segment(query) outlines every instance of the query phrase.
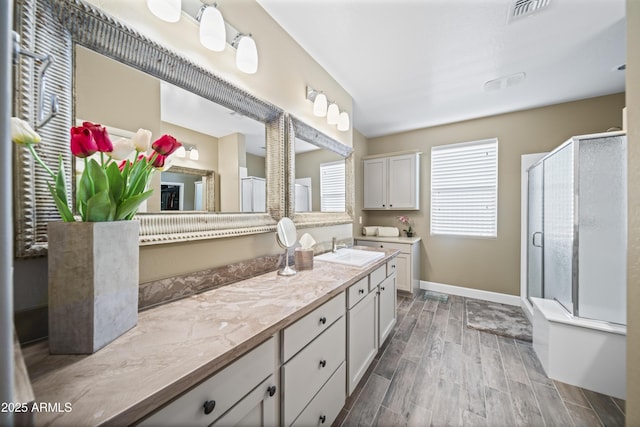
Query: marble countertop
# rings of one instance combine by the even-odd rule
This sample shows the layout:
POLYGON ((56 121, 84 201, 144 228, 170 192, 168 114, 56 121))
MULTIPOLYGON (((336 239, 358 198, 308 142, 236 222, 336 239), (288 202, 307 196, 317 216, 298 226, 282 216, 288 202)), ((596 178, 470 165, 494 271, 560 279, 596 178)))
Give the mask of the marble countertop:
POLYGON ((389 243, 393 243, 412 244, 421 241, 421 237, 413 236, 415 237, 405 237, 401 236, 397 237, 370 236, 369 236, 359 235, 361 236, 354 236, 354 240, 364 240, 385 242, 389 243))
POLYGON ((137 326, 92 355, 50 355, 46 341, 23 347, 23 352, 37 402, 60 403, 60 412, 40 412, 35 414, 35 425, 128 425, 157 409, 177 395, 182 393, 338 294, 397 254, 396 250, 384 250, 385 257, 361 268, 315 260, 313 270, 304 270, 292 277, 284 277, 272 272, 140 312, 137 326), (64 412, 66 403, 71 403, 71 411, 64 412))

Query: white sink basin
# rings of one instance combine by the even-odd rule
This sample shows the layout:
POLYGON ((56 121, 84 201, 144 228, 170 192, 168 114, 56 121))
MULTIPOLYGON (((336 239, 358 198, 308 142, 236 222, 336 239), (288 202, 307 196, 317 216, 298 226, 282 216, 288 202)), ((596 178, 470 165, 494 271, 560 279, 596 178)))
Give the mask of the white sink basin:
POLYGON ((316 260, 324 261, 361 267, 366 265, 385 256, 383 252, 361 250, 349 248, 343 248, 333 252, 329 252, 315 257, 316 260))

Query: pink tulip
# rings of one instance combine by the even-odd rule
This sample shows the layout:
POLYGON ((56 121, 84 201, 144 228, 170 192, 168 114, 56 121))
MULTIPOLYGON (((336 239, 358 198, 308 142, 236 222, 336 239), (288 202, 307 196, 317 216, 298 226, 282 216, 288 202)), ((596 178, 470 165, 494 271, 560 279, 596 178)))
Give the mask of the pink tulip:
POLYGON ((88 157, 98 151, 98 147, 89 129, 85 127, 72 127, 71 132, 70 147, 73 154, 77 157, 83 158, 88 157))
POLYGON ((154 157, 153 153, 150 157, 149 160, 153 160, 153 164, 152 162, 153 167, 158 168, 163 168, 166 160, 167 156, 158 153, 154 157))
POLYGON ((152 148, 160 155, 167 156, 171 154, 181 146, 183 145, 178 142, 175 138, 170 135, 165 135, 162 136, 152 144, 152 148))
POLYGON ((129 161, 130 160, 124 159, 126 160, 122 160, 118 165, 119 170, 122 172, 129 161))
POLYGON ((82 126, 90 130, 95 141, 98 147, 98 151, 103 152, 110 152, 113 150, 113 146, 108 134, 107 129, 100 124, 96 124, 89 122, 83 122, 82 126))

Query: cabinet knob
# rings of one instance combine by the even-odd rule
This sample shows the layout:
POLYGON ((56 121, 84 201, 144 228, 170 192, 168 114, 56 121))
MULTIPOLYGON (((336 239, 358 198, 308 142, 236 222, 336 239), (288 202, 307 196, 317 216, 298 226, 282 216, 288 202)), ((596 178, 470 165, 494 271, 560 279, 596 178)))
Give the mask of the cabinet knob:
POLYGON ((359 294, 364 294, 364 289, 359 289, 358 293, 359 291, 359 294))
POLYGON ((380 245, 380 248, 384 248, 384 246, 382 245, 380 245))
POLYGON ((326 324, 327 319, 325 318, 327 317, 323 316, 320 319, 320 323, 324 325, 325 324, 326 324))
POLYGON ((382 207, 385 207, 387 205, 383 204, 382 207))
POLYGON ((390 204, 390 208, 391 207, 394 205, 390 204))
POLYGON ((326 362, 327 364, 326 360, 322 359, 324 360, 321 360, 319 364, 321 365, 319 366, 323 368, 326 367, 326 362))
POLYGON ((204 402, 203 406, 204 410, 204 414, 207 415, 211 413, 214 409, 216 404, 215 400, 208 400, 204 402))
POLYGON ((385 289, 385 287, 381 287, 381 290, 384 291, 385 289))
POLYGON ((273 397, 276 392, 276 387, 275 385, 271 385, 267 390, 270 397, 273 397))
POLYGON ((321 424, 324 424, 326 420, 326 416, 325 415, 321 415, 319 418, 321 424))

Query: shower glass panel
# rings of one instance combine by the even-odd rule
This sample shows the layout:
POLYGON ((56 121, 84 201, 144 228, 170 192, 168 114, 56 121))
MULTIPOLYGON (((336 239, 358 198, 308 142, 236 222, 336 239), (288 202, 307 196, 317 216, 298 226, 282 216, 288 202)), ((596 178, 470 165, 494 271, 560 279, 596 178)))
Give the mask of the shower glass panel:
POLYGON ((624 136, 580 140, 578 171, 579 187, 578 210, 580 223, 578 245, 579 259, 578 274, 577 316, 623 324, 626 324, 626 227, 627 219, 626 194, 627 190, 626 145, 624 136))
POLYGON ((573 156, 574 144, 568 144, 545 159, 543 163, 544 171, 543 183, 544 187, 543 209, 544 215, 544 253, 543 258, 544 296, 548 299, 555 299, 573 314, 572 288, 574 283, 572 273, 573 269, 574 217, 574 197, 573 156))
POLYGON ((528 259, 527 266, 527 297, 544 298, 543 287, 543 223, 543 164, 539 163, 528 170, 528 230, 527 255, 528 259))

